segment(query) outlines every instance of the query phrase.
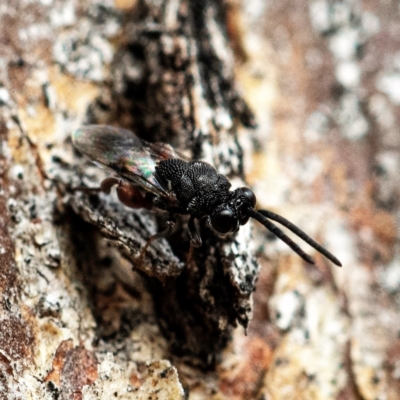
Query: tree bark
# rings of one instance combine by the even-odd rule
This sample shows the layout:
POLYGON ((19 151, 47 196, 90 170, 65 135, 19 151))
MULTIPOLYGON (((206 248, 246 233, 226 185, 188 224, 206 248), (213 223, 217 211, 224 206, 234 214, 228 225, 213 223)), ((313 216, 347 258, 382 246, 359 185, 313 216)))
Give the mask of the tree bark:
POLYGON ((0 7, 0 318, 0 399, 149 399, 217 398, 228 399, 354 399, 399 398, 399 334, 400 274, 397 219, 399 214, 399 151, 398 36, 399 11, 397 3, 304 1, 256 2, 193 0, 13 1, 7 0, 0 7), (115 196, 74 190, 79 187, 95 188, 113 171, 101 169, 74 149, 69 135, 80 125, 108 124, 133 130, 142 140, 167 142, 190 159, 205 159, 240 188, 247 180, 256 193, 259 207, 276 210, 326 246, 344 263, 341 270, 316 254, 317 266, 307 265, 254 223, 246 224, 234 238, 219 239, 205 226, 201 227, 203 246, 190 253, 186 218, 180 218, 178 231, 170 238, 153 242, 143 257, 138 257, 149 236, 164 228, 165 215, 125 208, 115 196))

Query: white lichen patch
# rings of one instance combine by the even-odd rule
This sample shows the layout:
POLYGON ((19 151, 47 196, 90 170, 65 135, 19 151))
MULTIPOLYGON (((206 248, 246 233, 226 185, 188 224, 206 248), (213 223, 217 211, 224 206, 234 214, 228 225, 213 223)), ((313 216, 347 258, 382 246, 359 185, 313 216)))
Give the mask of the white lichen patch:
POLYGON ((89 386, 84 386, 82 390, 83 400, 106 400, 114 398, 125 400, 137 399, 136 387, 135 389, 130 382, 129 376, 129 372, 124 369, 119 365, 115 363, 111 352, 106 357, 98 366, 98 370, 99 376, 95 383, 89 386))
POLYGON ((361 21, 362 25, 362 29, 364 33, 367 37, 371 37, 376 34, 380 32, 382 27, 381 21, 377 15, 373 13, 368 11, 364 11, 362 14, 362 19, 361 21))
POLYGON ((159 400, 183 400, 184 392, 176 370, 169 362, 165 360, 149 362, 142 368, 138 371, 133 363, 129 365, 124 369, 114 362, 112 355, 110 353, 100 364, 98 368, 99 374, 99 378, 93 385, 84 387, 82 391, 83 396, 83 400, 107 400, 112 398, 116 398, 126 400, 146 400, 150 399, 159 400))
POLYGON ((339 62, 336 68, 335 74, 337 81, 341 83, 344 87, 349 88, 354 88, 358 86, 360 82, 361 78, 361 70, 357 62, 351 61, 345 61, 343 62, 339 62))
POLYGON ((8 174, 10 179, 17 180, 22 180, 24 177, 24 166, 20 164, 15 164, 9 169, 8 174))
POLYGON ((233 261, 230 267, 229 272, 233 280, 238 287, 244 283, 250 283, 255 284, 255 280, 258 275, 259 266, 253 256, 254 252, 254 244, 252 240, 252 233, 251 224, 249 223, 241 227, 241 228, 236 235, 234 241, 231 243, 227 243, 224 247, 226 253, 233 261))
POLYGON ((316 155, 310 155, 305 158, 302 164, 301 172, 299 173, 298 180, 305 185, 310 185, 319 177, 322 172, 323 168, 323 160, 316 155))
POLYGON ((367 120, 363 114, 358 96, 354 93, 349 92, 341 97, 339 106, 335 113, 335 119, 340 126, 341 126, 343 135, 349 139, 355 141, 365 137, 369 130, 369 125, 367 120))
POLYGON ((385 368, 387 353, 398 336, 398 329, 400 318, 398 307, 389 301, 384 292, 375 290, 371 282, 370 276, 366 268, 359 264, 355 264, 346 270, 347 274, 347 281, 349 286, 346 290, 349 305, 349 312, 352 317, 350 334, 351 348, 351 355, 356 381, 363 395, 369 398, 386 398, 390 384, 385 368))
POLYGON ((223 175, 227 175, 239 172, 239 159, 237 156, 238 149, 232 136, 225 132, 225 133, 221 135, 221 140, 218 144, 213 146, 213 158, 214 162, 211 164, 216 166, 219 173, 223 175))
POLYGON ((210 33, 210 38, 212 39, 211 44, 213 47, 213 49, 220 59, 224 61, 223 65, 233 65, 233 55, 230 47, 227 42, 226 38, 225 33, 221 31, 220 25, 216 23, 215 15, 213 15, 214 8, 209 8, 207 15, 206 25, 210 33))
MULTIPOLYGON (((400 177, 399 173, 400 167, 400 155, 395 151, 380 151, 376 156, 376 165, 380 172, 380 178, 378 182, 379 192, 379 200, 388 203, 392 202, 394 197, 398 196, 400 188, 400 177)), ((400 138, 391 137, 392 140, 388 140, 389 143, 398 145, 400 142, 400 138)))
POLYGON ((267 374, 266 381, 268 395, 274 398, 297 399, 301 389, 301 395, 305 398, 325 399, 336 398, 346 383, 346 373, 343 367, 346 347, 348 323, 347 319, 342 313, 335 295, 328 286, 317 288, 310 286, 310 282, 301 271, 296 269, 297 273, 296 282, 292 277, 285 280, 285 275, 278 277, 281 282, 276 284, 276 291, 270 302, 273 312, 279 314, 280 318, 276 319, 277 326, 288 331, 284 339, 280 344, 274 354, 274 361, 267 374), (290 384, 296 380, 297 385, 290 384))
POLYGON ((378 90, 384 93, 389 97, 390 101, 397 105, 400 105, 400 72, 393 73, 389 73, 382 76, 378 79, 376 85, 378 90))
POLYGON ((385 268, 380 268, 379 273, 379 278, 383 287, 390 293, 400 293, 400 257, 396 256, 385 268))
MULTIPOLYGON (((360 106, 361 100, 359 92, 356 92, 362 81, 362 67, 360 61, 361 56, 360 50, 372 36, 377 34, 380 30, 380 22, 377 16, 369 12, 364 12, 359 1, 330 2, 326 0, 314 0, 309 7, 309 12, 312 24, 315 30, 328 36, 328 44, 334 60, 336 81, 346 90, 340 97, 340 106, 334 109, 334 120, 338 121, 343 135, 353 141, 363 138, 369 130, 367 119, 360 106), (355 14, 359 18, 354 18, 355 14)), ((377 84, 382 90, 395 97, 397 92, 395 87, 397 83, 392 79, 393 86, 383 77, 377 84)))
POLYGON ((368 106, 370 111, 374 116, 381 129, 387 131, 392 129, 395 130, 396 136, 396 140, 400 140, 398 133, 396 129, 396 119, 393 111, 388 100, 385 95, 381 94, 375 94, 369 98, 368 106))
POLYGON ((36 373, 36 371, 25 371, 21 376, 18 381, 14 379, 10 381, 8 389, 9 391, 8 395, 7 400, 32 399, 50 400, 54 400, 54 394, 41 382, 36 373))
POLYGON ((306 122, 306 126, 303 134, 305 139, 310 142, 315 142, 328 133, 329 129, 329 119, 326 113, 319 110, 316 110, 310 114, 306 122))
POLYGON ((323 0, 318 0, 310 3, 310 18, 313 26, 316 31, 320 32, 324 32, 329 30, 331 26, 331 15, 328 2, 323 0))
MULTIPOLYGON (((155 360, 162 359, 168 351, 168 344, 166 339, 161 335, 159 327, 156 321, 152 319, 152 314, 149 312, 146 317, 148 321, 142 323, 133 330, 130 336, 130 342, 134 344, 130 356, 135 362, 146 362, 149 360, 155 360)), ((146 302, 144 305, 141 305, 141 309, 146 306, 146 302)))
POLYGON ((71 1, 72 2, 61 3, 57 2, 55 8, 54 6, 50 12, 49 17, 52 25, 56 27, 62 27, 74 25, 77 21, 76 16, 75 4, 71 1))
POLYGON ((377 153, 376 160, 387 175, 391 178, 397 181, 400 179, 398 172, 400 168, 400 156, 397 152, 393 151, 385 151, 378 154, 377 153))
POLYGON ((328 214, 325 220, 325 227, 324 244, 332 253, 336 255, 343 265, 343 269, 338 268, 334 268, 333 271, 339 284, 345 283, 346 275, 342 272, 347 268, 351 267, 356 262, 359 255, 356 244, 356 240, 354 234, 346 224, 345 219, 339 214, 328 214))
POLYGON ((297 290, 292 290, 275 296, 271 299, 269 303, 273 311, 272 316, 274 322, 278 328, 282 330, 286 330, 290 328, 295 319, 295 316, 299 313, 304 302, 303 298, 297 290))
POLYGON ((156 396, 156 400, 168 400, 172 399, 180 400, 184 400, 184 391, 179 379, 176 368, 171 365, 169 361, 165 360, 160 360, 147 363, 147 369, 144 375, 144 384, 139 388, 137 400, 147 400, 151 396, 156 396))
POLYGON ((359 30, 350 27, 342 30, 333 36, 330 41, 330 49, 336 59, 341 60, 347 60, 352 59, 356 56, 357 47, 360 41, 359 36, 360 35, 359 30))
POLYGON ((1 86, 0 87, 0 106, 2 102, 4 105, 9 103, 10 99, 10 95, 7 89, 1 86))
POLYGON ((60 36, 60 40, 56 42, 53 50, 53 54, 56 61, 62 65, 64 65, 69 73, 81 79, 85 79, 93 81, 102 81, 105 77, 105 65, 110 62, 112 58, 113 50, 109 42, 99 36, 90 36, 89 42, 82 41, 73 37, 69 34, 64 34, 60 36))
POLYGON ((249 24, 253 24, 257 22, 258 22, 264 18, 264 13, 267 7, 267 3, 261 2, 257 0, 250 0, 243 3, 243 11, 249 19, 249 24))
POLYGON ((53 12, 52 16, 56 21, 56 25, 67 25, 74 24, 74 29, 60 33, 53 47, 53 54, 55 61, 61 65, 71 74, 78 78, 96 82, 104 81, 108 76, 107 66, 112 60, 114 53, 114 49, 108 38, 116 35, 120 28, 121 24, 118 14, 115 9, 109 9, 109 14, 106 20, 99 15, 107 10, 102 10, 99 5, 94 5, 90 10, 94 18, 90 19, 86 18, 82 18, 78 22, 73 23, 75 16, 73 3, 69 3, 63 6, 58 10, 53 12))

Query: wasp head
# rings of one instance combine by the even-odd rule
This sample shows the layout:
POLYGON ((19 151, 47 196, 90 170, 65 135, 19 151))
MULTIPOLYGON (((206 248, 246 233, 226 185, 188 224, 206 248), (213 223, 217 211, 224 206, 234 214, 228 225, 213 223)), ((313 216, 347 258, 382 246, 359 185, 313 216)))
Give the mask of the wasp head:
POLYGON ((220 236, 225 236, 231 233, 234 233, 238 231, 241 225, 245 225, 248 221, 249 217, 247 214, 247 209, 256 207, 256 196, 248 187, 242 187, 231 192, 227 201, 217 206, 213 212, 208 218, 207 223, 215 233, 220 236))
POLYGON ((237 232, 241 225, 245 225, 251 217, 259 222, 276 236, 284 242, 294 251, 307 262, 314 264, 314 260, 273 223, 269 220, 274 220, 287 228, 338 266, 341 266, 340 261, 327 250, 312 239, 299 228, 283 217, 268 210, 255 210, 256 202, 256 196, 249 188, 243 187, 229 193, 228 199, 214 209, 212 214, 208 216, 207 222, 210 228, 218 235, 223 237, 231 233, 237 232))

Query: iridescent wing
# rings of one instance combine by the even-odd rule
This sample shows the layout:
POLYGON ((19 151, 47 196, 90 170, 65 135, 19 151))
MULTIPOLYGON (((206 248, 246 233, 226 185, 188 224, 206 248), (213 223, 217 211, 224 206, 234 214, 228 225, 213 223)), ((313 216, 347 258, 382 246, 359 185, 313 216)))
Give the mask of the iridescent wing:
POLYGON ((165 143, 159 142, 152 143, 148 142, 142 141, 142 145, 148 150, 151 155, 155 160, 160 161, 173 158, 179 158, 187 161, 186 157, 178 152, 170 145, 165 143))
POLYGON ((141 140, 132 132, 128 130, 105 125, 88 125, 80 128, 72 134, 72 141, 76 148, 81 152, 96 161, 114 170, 120 175, 135 184, 140 186, 154 194, 166 196, 167 192, 157 180, 154 174, 158 162, 170 158, 181 158, 174 150, 171 146, 161 143, 149 143, 141 140))

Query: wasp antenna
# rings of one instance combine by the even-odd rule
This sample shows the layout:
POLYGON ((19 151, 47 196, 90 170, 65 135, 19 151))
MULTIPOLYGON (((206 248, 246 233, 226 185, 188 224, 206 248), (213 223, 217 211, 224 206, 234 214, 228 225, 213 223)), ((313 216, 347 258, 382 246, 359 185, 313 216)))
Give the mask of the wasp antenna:
POLYGON ((307 254, 291 239, 281 230, 274 224, 265 217, 265 216, 251 208, 249 208, 245 211, 247 215, 255 219, 259 222, 270 231, 277 237, 287 244, 290 248, 304 260, 309 263, 316 264, 312 257, 307 254))
MULTIPOLYGON (((279 223, 285 227, 290 230, 299 237, 312 247, 322 254, 336 265, 340 267, 342 266, 341 262, 332 254, 326 249, 311 238, 303 231, 295 225, 283 217, 270 211, 266 210, 259 210, 257 211, 253 210, 257 214, 261 214, 262 216, 275 221, 279 223)), ((256 219, 252 214, 251 216, 256 219)))

